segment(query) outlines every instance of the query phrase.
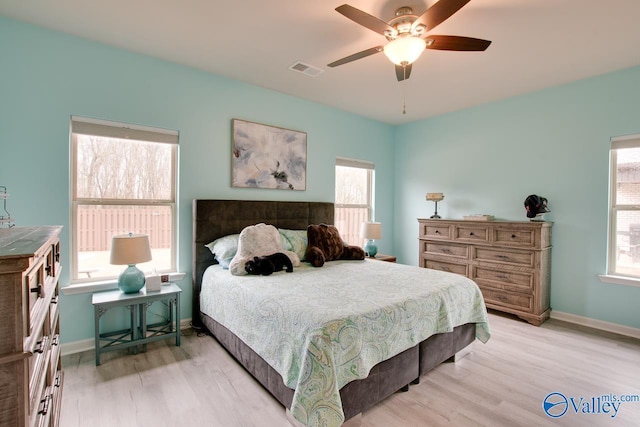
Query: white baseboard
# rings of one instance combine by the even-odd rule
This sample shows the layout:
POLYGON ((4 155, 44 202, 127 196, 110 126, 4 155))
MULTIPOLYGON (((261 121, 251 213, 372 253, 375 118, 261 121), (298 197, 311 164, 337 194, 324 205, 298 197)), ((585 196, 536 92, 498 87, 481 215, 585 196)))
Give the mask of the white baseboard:
MULTIPOLYGON (((87 339, 66 343, 61 344, 61 355, 63 356, 77 353, 95 349, 95 338, 90 338, 92 339, 87 339)), ((187 329, 191 327, 191 318, 187 319, 182 319, 180 323, 180 329, 182 330, 187 329)))
POLYGON ((618 324, 580 316, 570 313, 560 312, 553 310, 550 316, 551 318, 567 322, 600 330, 630 337, 640 339, 640 328, 636 328, 618 324))
POLYGON ((95 340, 93 339, 86 339, 84 340, 76 341, 69 343, 61 343, 61 355, 63 356, 82 352, 90 350, 94 350, 95 340))

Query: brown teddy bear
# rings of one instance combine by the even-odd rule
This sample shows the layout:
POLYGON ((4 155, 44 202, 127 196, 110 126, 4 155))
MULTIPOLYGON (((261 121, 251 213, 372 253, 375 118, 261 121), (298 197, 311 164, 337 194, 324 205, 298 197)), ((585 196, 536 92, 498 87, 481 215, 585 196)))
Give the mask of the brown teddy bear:
POLYGON ((322 224, 315 225, 313 224, 307 227, 307 232, 308 244, 305 256, 305 260, 310 263, 315 267, 322 267, 326 261, 337 260, 364 260, 365 256, 364 250, 361 247, 352 245, 346 245, 340 236, 336 227, 332 225, 322 224))

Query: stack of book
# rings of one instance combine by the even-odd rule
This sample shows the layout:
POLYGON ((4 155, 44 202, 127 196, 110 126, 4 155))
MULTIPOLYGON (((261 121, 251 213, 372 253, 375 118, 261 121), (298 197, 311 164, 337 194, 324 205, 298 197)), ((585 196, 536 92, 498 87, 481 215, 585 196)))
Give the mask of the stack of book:
POLYGON ((483 221, 491 221, 494 219, 494 215, 477 214, 473 214, 473 215, 462 216, 464 220, 483 221))

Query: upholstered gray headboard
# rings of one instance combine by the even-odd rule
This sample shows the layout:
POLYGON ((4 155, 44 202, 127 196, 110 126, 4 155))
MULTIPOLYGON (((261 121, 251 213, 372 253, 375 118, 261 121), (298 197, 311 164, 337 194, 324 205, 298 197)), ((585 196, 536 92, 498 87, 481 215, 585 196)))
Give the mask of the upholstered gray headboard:
POLYGON ((254 201, 246 200, 219 200, 193 199, 193 263, 192 267, 193 297, 193 306, 192 319, 194 323, 200 324, 199 296, 202 276, 206 268, 215 262, 212 254, 204 245, 222 236, 239 233, 247 226, 259 223, 271 224, 279 228, 294 229, 306 229, 309 224, 317 224, 322 223, 333 224, 334 218, 334 204, 329 202, 254 201))

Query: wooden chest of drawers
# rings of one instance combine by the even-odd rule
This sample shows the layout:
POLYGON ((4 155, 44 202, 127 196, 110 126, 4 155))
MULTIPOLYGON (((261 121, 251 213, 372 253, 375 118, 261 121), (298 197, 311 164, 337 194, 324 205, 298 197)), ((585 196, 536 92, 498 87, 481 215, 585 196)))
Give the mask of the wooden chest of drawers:
POLYGON ((17 227, 9 229, 0 229, 0 313, 2 320, 0 324, 0 426, 58 426, 63 380, 60 361, 58 287, 60 272, 60 255, 59 234, 62 227, 17 227))
POLYGON ((547 222, 475 221, 467 221, 419 219, 419 266, 465 275, 475 281, 482 291, 487 307, 517 315, 535 325, 539 325, 550 316, 550 283, 551 237, 552 223, 547 222))

